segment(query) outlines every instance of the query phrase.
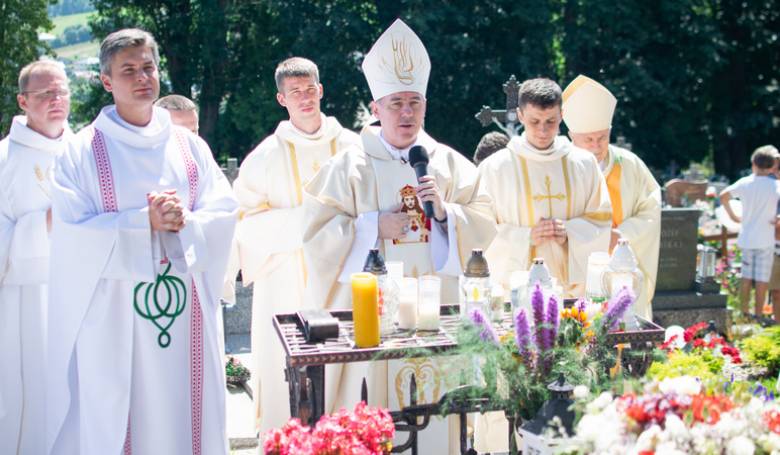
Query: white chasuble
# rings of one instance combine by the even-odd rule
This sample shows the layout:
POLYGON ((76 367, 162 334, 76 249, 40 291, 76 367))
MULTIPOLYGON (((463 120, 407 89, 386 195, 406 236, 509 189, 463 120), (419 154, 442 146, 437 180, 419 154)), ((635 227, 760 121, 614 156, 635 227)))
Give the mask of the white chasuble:
POLYGON ((227 181, 203 141, 182 128, 172 125, 167 111, 155 107, 151 122, 145 127, 133 127, 120 118, 113 105, 103 109, 95 122, 77 135, 57 163, 53 201, 55 220, 52 235, 50 302, 49 348, 48 402, 46 438, 52 454, 227 454, 225 417, 224 350, 219 298, 236 216, 236 204, 227 181), (177 233, 151 231, 146 194, 174 189, 186 207, 184 228, 177 233))
MULTIPOLYGON (((351 150, 334 158, 308 186, 304 204, 308 226, 304 235, 304 252, 310 268, 308 293, 311 305, 348 309, 351 305, 349 274, 360 271, 370 248, 378 247, 386 260, 404 261, 405 276, 436 274, 442 278, 442 299, 444 303, 457 301, 457 278, 472 248, 484 248, 496 231, 489 213, 489 199, 478 191, 478 175, 473 165, 452 149, 435 141, 422 130, 415 144, 425 147, 430 157, 428 173, 434 177, 443 198, 448 220, 445 226, 425 218, 420 202, 413 190, 418 185, 414 171, 402 157, 391 154, 381 141, 379 128, 368 126, 362 131, 363 151, 351 150), (399 208, 410 215, 409 234, 401 239, 378 240, 378 212, 399 208)), ((436 401, 449 387, 443 359, 414 359, 405 361, 348 364, 345 368, 329 367, 326 371, 326 413, 342 406, 352 407, 359 399, 360 383, 364 376, 368 379, 370 404, 399 409, 403 404, 408 405, 408 382, 412 372, 416 373, 420 395, 427 402, 436 401)), ((433 440, 423 441, 421 446, 441 452, 441 427, 446 429, 447 421, 436 421, 439 431, 433 430, 433 440)))
POLYGON ((609 162, 604 172, 613 210, 612 222, 624 238, 628 239, 644 277, 643 287, 634 305, 634 310, 636 314, 649 319, 653 318, 651 303, 655 289, 660 245, 661 213, 660 188, 647 167, 638 156, 627 150, 610 145, 608 158, 609 162))
POLYGON ((587 261, 590 252, 608 250, 610 235, 611 208, 606 184, 593 154, 573 146, 565 137, 557 137, 549 151, 538 151, 530 145, 523 135, 512 138, 506 148, 489 157, 479 167, 482 182, 493 201, 493 209, 498 226, 498 233, 486 253, 492 273, 507 287, 510 273, 516 270, 528 270, 531 258, 542 257, 553 275, 563 287, 566 298, 584 296, 587 261), (554 241, 549 241, 536 246, 531 245, 531 230, 541 219, 557 218, 564 221, 568 240, 562 245, 554 241))
POLYGON ((0 142, 0 251, 0 454, 41 454, 45 452, 45 441, 41 436, 44 430, 45 408, 43 389, 46 370, 45 344, 46 340, 49 239, 46 219, 51 203, 51 178, 56 157, 64 151, 66 138, 71 134, 67 129, 59 139, 50 139, 29 128, 26 117, 18 116, 13 119, 9 135, 0 142))
POLYGON ((242 268, 243 286, 253 283, 251 346, 255 367, 254 397, 257 425, 262 434, 273 428, 280 428, 289 418, 289 394, 285 376, 285 359, 281 343, 272 325, 273 314, 297 312, 304 306, 304 292, 308 271, 303 257, 302 240, 305 223, 302 206, 303 188, 332 157, 347 147, 360 147, 360 137, 353 132, 343 128, 335 118, 322 115, 322 127, 315 134, 306 134, 294 127, 290 121, 281 122, 274 133, 261 142, 244 160, 234 185, 234 192, 239 203, 239 221, 236 228, 237 257, 232 260, 226 279, 233 285, 238 267, 242 268))

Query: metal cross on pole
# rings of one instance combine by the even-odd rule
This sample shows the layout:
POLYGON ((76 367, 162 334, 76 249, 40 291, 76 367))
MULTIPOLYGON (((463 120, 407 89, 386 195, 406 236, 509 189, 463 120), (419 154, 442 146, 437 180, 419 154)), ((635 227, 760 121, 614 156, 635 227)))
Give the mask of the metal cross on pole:
POLYGON ((511 75, 507 82, 503 84, 503 90, 506 95, 506 109, 498 110, 494 110, 488 106, 483 106, 479 113, 475 114, 475 118, 485 127, 493 123, 497 126, 510 137, 517 136, 522 125, 518 123, 517 112, 517 108, 519 104, 519 96, 518 91, 520 85, 514 75, 511 75))

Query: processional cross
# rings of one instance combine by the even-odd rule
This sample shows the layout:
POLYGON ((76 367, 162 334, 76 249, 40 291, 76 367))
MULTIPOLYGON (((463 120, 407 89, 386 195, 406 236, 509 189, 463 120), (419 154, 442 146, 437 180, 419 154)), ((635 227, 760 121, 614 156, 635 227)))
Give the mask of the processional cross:
POLYGON ((506 95, 506 110, 494 110, 488 106, 483 106, 480 112, 474 115, 484 128, 493 123, 495 124, 510 137, 517 136, 522 125, 518 123, 517 110, 519 103, 519 83, 513 74, 507 82, 503 84, 503 90, 506 95))
POLYGON ((555 199, 561 201, 566 199, 566 195, 559 193, 555 195, 551 194, 551 179, 549 175, 545 175, 545 180, 546 194, 538 195, 534 195, 533 198, 536 201, 541 201, 547 199, 548 205, 548 217, 552 219, 552 200, 555 199))

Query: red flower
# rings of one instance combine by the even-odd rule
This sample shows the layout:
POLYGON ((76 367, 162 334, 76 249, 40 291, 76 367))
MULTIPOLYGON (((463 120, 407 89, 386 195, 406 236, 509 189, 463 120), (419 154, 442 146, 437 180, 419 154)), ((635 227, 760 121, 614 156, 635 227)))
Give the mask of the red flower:
POLYGON ((684 332, 684 342, 688 343, 701 331, 708 327, 708 323, 702 321, 687 328, 684 332))
POLYGON ((764 415, 764 420, 767 426, 771 431, 775 433, 780 434, 780 411, 776 410, 769 410, 764 415))

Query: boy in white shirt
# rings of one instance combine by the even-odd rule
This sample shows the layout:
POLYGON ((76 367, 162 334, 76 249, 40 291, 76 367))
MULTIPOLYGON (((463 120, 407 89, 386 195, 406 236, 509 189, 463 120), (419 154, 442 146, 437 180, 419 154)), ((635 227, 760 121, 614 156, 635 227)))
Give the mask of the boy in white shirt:
POLYGON ((743 312, 747 313, 749 304, 752 283, 755 282, 755 314, 760 315, 765 302, 774 258, 774 230, 777 204, 780 197, 780 183, 768 176, 773 172, 778 151, 772 146, 763 146, 756 149, 751 156, 752 174, 739 180, 721 192, 720 200, 731 219, 742 224, 737 243, 742 251, 742 277, 740 293, 740 300, 743 312), (732 197, 740 198, 742 205, 742 216, 736 216, 729 203, 732 197))

